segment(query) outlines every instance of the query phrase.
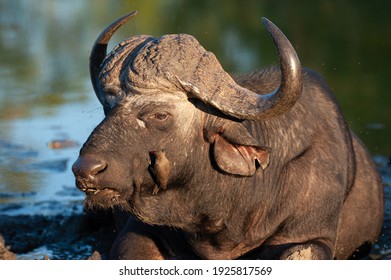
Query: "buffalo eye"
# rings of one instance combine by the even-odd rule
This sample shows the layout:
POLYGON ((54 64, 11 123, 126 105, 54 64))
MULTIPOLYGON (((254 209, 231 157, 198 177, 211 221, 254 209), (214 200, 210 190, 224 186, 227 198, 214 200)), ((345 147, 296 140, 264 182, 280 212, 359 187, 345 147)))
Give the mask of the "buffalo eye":
POLYGON ((159 121, 165 121, 169 118, 169 114, 168 113, 164 113, 158 112, 160 113, 155 113, 153 116, 153 118, 159 121))
POLYGON ((171 127, 173 123, 172 119, 172 115, 167 112, 163 112, 156 112, 149 115, 146 120, 147 120, 147 123, 153 127, 157 128, 157 129, 165 131, 171 127))

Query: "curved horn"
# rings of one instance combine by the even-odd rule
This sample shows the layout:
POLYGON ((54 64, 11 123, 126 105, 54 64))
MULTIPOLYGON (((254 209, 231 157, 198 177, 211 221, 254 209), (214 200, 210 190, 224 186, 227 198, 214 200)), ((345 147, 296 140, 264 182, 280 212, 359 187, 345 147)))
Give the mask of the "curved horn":
POLYGON ((303 88, 302 71, 300 61, 292 45, 279 28, 266 18, 262 18, 262 21, 272 38, 277 49, 279 57, 281 74, 281 82, 279 87, 266 98, 275 99, 271 102, 275 104, 273 110, 278 111, 272 115, 274 115, 282 113, 290 109, 295 103, 300 96, 303 88))
POLYGON ((112 36, 116 31, 118 29, 124 24, 131 18, 137 14, 137 11, 134 11, 120 18, 113 22, 99 35, 94 44, 91 51, 90 58, 90 75, 94 90, 99 100, 102 105, 104 102, 103 97, 99 95, 98 80, 99 74, 101 70, 101 65, 106 55, 107 49, 107 45, 112 36))
POLYGON ((279 87, 269 94, 258 94, 240 86, 221 68, 216 59, 211 53, 207 53, 201 58, 198 69, 191 80, 197 80, 197 86, 187 81, 182 81, 177 77, 182 87, 193 95, 223 112, 228 115, 241 119, 248 119, 261 121, 267 119, 280 115, 292 108, 295 103, 300 96, 302 91, 302 72, 300 62, 294 49, 289 41, 285 36, 272 22, 265 18, 261 18, 271 36, 277 49, 279 57, 281 73, 281 81, 279 87), (212 75, 210 69, 217 69, 212 75))

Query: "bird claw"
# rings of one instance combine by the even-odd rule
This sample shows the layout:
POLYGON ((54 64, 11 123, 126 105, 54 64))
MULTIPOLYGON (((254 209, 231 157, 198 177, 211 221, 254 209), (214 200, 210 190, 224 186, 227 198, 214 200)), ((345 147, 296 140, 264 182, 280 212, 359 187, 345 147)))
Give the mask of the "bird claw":
POLYGON ((155 185, 152 192, 152 195, 157 195, 159 190, 159 189, 158 185, 155 185))

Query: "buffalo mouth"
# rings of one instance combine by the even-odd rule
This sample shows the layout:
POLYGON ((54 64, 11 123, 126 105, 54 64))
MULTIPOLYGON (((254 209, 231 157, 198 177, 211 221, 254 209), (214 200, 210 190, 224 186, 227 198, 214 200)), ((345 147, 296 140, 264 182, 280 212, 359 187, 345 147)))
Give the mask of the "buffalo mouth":
POLYGON ((101 192, 107 192, 109 191, 116 192, 118 191, 108 188, 100 189, 92 187, 88 187, 90 188, 81 188, 79 189, 87 195, 95 195, 101 192))
POLYGON ((103 209, 109 209, 118 206, 122 208, 127 208, 127 201, 123 198, 122 193, 118 190, 111 188, 98 188, 92 184, 88 182, 77 180, 76 184, 78 189, 84 192, 86 195, 84 202, 85 208, 90 209, 98 208, 103 209))
POLYGON ((126 211, 129 207, 128 201, 122 197, 122 194, 118 191, 110 188, 100 189, 93 188, 89 188, 83 191, 86 195, 84 202, 84 207, 88 209, 112 209, 118 207, 126 211))
POLYGON ((78 178, 76 180, 76 184, 77 188, 86 194, 87 196, 96 195, 100 193, 109 193, 107 194, 114 193, 119 193, 118 191, 112 188, 99 188, 89 181, 84 179, 78 178))

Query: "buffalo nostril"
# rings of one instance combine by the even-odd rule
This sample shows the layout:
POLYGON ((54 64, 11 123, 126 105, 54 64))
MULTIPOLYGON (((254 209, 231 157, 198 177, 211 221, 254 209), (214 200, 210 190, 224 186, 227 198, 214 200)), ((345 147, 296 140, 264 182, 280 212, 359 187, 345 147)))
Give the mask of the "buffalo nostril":
POLYGON ((91 179, 97 174, 104 171, 107 167, 107 163, 99 159, 92 157, 86 157, 80 156, 72 166, 72 170, 75 175, 75 176, 84 178, 89 179, 87 178, 91 179))

